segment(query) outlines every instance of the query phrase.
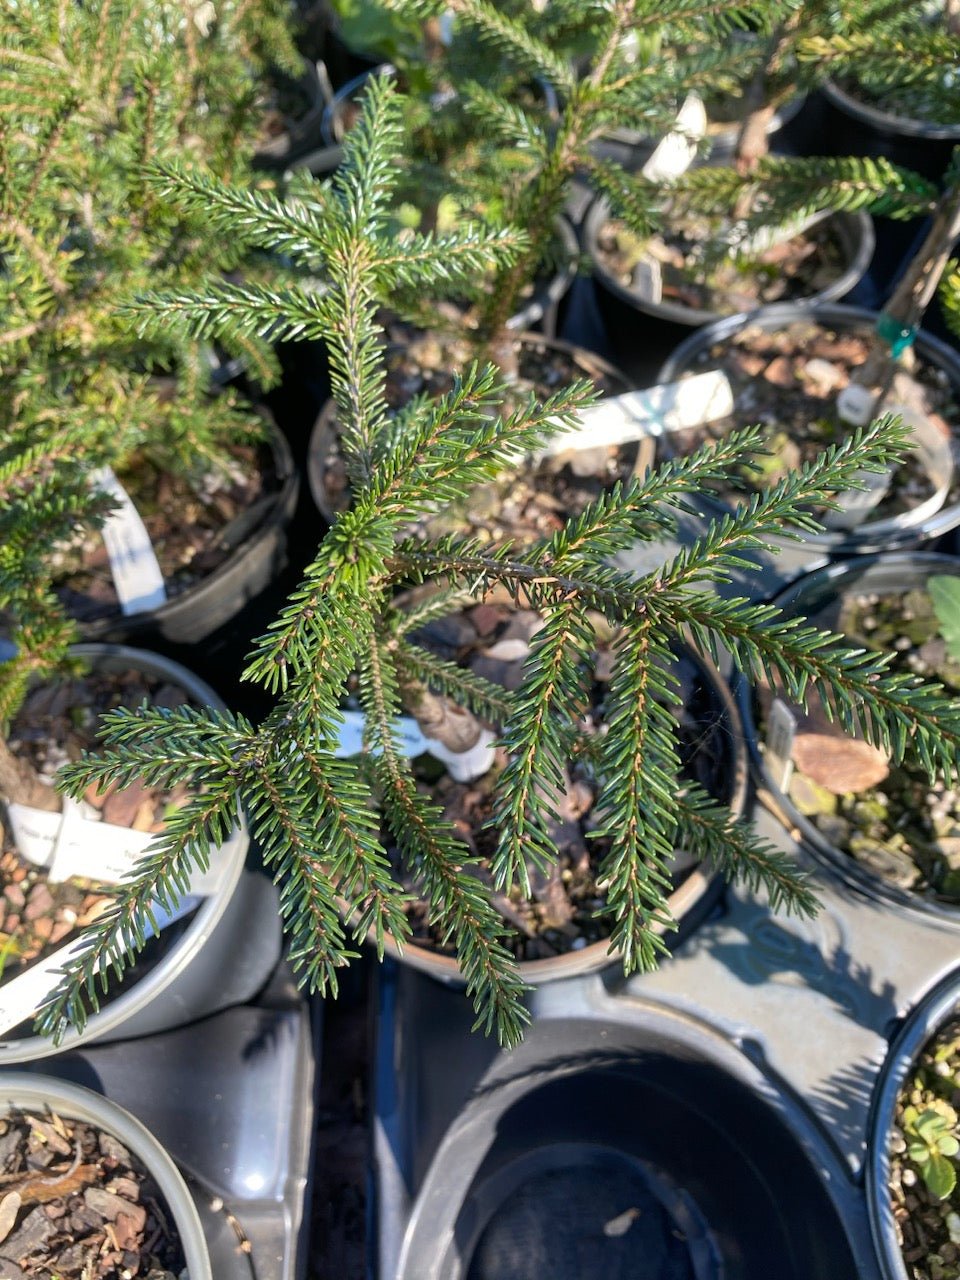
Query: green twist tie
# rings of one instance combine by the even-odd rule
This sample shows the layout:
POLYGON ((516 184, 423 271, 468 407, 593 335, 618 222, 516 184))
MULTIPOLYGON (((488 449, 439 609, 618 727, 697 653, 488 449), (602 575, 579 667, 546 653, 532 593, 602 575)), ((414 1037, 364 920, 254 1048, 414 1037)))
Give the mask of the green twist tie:
POLYGON ((896 359, 913 344, 918 330, 917 326, 906 326, 883 311, 876 322, 876 333, 890 348, 892 355, 896 359))

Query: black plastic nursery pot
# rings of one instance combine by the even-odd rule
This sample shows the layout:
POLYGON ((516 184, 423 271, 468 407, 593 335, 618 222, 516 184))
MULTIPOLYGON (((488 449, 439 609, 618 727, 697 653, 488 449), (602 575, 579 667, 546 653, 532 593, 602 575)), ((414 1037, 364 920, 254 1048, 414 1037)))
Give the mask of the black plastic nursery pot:
POLYGON ((253 163, 257 169, 282 169, 310 150, 318 146, 322 137, 322 124, 327 105, 327 98, 317 64, 303 56, 299 75, 294 77, 284 71, 273 72, 274 94, 277 100, 276 113, 276 127, 268 141, 263 143, 254 154, 253 163))
MULTIPOLYGON (((620 1019, 609 998, 583 1008, 575 992, 571 1010, 537 1018, 517 1051, 499 1055, 470 1088, 474 1063, 468 1054, 461 1065, 467 1074, 464 1103, 441 1136, 425 1168, 414 1173, 414 1197, 396 1219, 388 1161, 396 1155, 402 1170, 418 1169, 406 1152, 425 1144, 422 1135, 396 1132, 391 1150, 379 1143, 381 1273, 400 1280, 629 1280, 835 1280, 859 1274, 839 1209, 830 1194, 829 1157, 788 1096, 779 1093, 729 1041, 688 1018, 651 1005, 627 1010, 620 1019)), ((439 1050, 445 1033, 425 1020, 440 1013, 439 998, 422 989, 412 996, 427 1045, 422 1049, 402 1041, 412 1028, 403 1022, 385 1047, 400 1054, 401 1077, 439 1050)), ((429 1134, 437 1107, 425 1098, 422 1121, 429 1134)))
POLYGON ((947 1024, 960 1016, 960 979, 955 973, 937 986, 910 1014, 892 1045, 877 1086, 871 1113, 866 1181, 871 1231, 884 1280, 910 1280, 903 1256, 891 1196, 892 1153, 891 1142, 896 1121, 898 1100, 921 1054, 928 1043, 947 1024))
MULTIPOLYGON (((89 1089, 50 1077, 16 1072, 1 1072, 0 1077, 0 1114, 7 1115, 14 1111, 83 1122, 115 1139, 136 1158, 160 1192, 172 1219, 168 1224, 178 1238, 186 1264, 184 1273, 192 1280, 214 1280, 215 1270, 196 1203, 179 1170, 165 1149, 139 1120, 119 1106, 89 1089)), ((0 1275, 25 1275, 12 1260, 3 1257, 4 1247, 0 1242, 0 1275)))
MULTIPOLYGON (((771 333, 797 323, 816 325, 841 333, 853 330, 872 332, 877 320, 877 313, 841 304, 819 304, 808 307, 785 304, 762 308, 750 314, 727 317, 689 336, 662 366, 657 381, 668 382, 721 366, 721 356, 710 350, 729 342, 742 330, 750 326, 771 333)), ((885 518, 865 519, 855 527, 830 529, 818 534, 803 532, 803 542, 809 549, 829 554, 859 554, 915 546, 944 534, 960 524, 960 502, 951 491, 936 509, 928 512, 927 505, 885 518)), ((955 398, 960 400, 960 357, 951 347, 921 330, 913 346, 919 362, 950 388, 955 398)), ((943 493, 951 477, 938 475, 943 459, 930 460, 931 474, 943 493)), ((955 435, 946 452, 956 457, 958 447, 955 435)), ((945 446, 936 429, 931 432, 942 453, 945 446)))
POLYGON ((118 609, 79 623, 83 639, 121 642, 147 632, 176 644, 193 644, 203 640, 226 623, 271 583, 287 561, 287 528, 295 512, 299 491, 299 477, 286 436, 270 421, 267 441, 276 486, 252 507, 241 513, 217 535, 219 544, 226 552, 224 560, 212 571, 154 608, 124 616, 118 609))
MULTIPOLYGON (((737 707, 730 690, 710 662, 684 647, 678 654, 696 670, 695 694, 699 703, 707 703, 709 711, 703 713, 702 749, 721 754, 723 762, 716 770, 717 799, 727 805, 734 820, 742 819, 749 799, 749 773, 747 749, 739 725, 737 707)), ((673 945, 689 934, 717 900, 723 884, 716 872, 698 864, 686 868, 667 898, 667 909, 679 928, 672 933, 656 925, 656 931, 673 945)), ((605 938, 545 959, 518 960, 518 968, 524 982, 534 986, 593 973, 620 965, 620 957, 605 938)), ((385 950, 388 955, 450 987, 463 988, 465 983, 456 957, 408 940, 401 948, 393 936, 385 934, 385 950)))
MULTIPOLYGON (((674 345, 688 339, 691 330, 731 318, 712 311, 698 309, 674 302, 648 300, 640 290, 621 282, 605 264, 598 250, 598 235, 610 217, 610 206, 604 197, 598 197, 588 209, 581 231, 585 251, 591 259, 593 283, 598 305, 615 357, 628 363, 635 358, 640 348, 647 357, 651 344, 663 360, 674 345)), ((817 293, 788 305, 807 308, 839 300, 852 292, 867 271, 874 251, 873 227, 869 214, 837 213, 830 219, 845 260, 845 267, 831 284, 817 293)))
MULTIPOLYGON (((773 603, 788 616, 798 616, 819 627, 836 631, 841 598, 855 594, 872 596, 897 595, 922 586, 934 575, 960 576, 960 560, 951 556, 913 551, 855 558, 830 565, 801 577, 774 598, 773 603)), ((779 778, 773 774, 760 748, 752 692, 742 680, 738 686, 738 700, 753 759, 778 817, 795 832, 820 863, 836 873, 850 889, 897 908, 899 912, 953 929, 960 929, 960 908, 935 896, 932 892, 921 895, 901 888, 880 876, 826 838, 809 816, 803 814, 784 791, 779 778)))
MULTIPOLYGON (((155 941, 156 955, 145 954, 133 978, 114 995, 103 996, 100 1012, 91 1014, 82 1033, 71 1029, 59 1044, 31 1033, 30 1020, 15 1028, 0 1040, 0 1067, 32 1061, 83 1046, 142 1036, 176 1027, 251 999, 264 985, 280 959, 281 929, 276 888, 263 873, 246 865, 250 840, 243 820, 210 858, 216 881, 196 889, 196 907, 155 941)), ((212 689, 180 664, 155 654, 119 645, 86 644, 74 646, 71 652, 97 673, 122 673, 132 669, 184 690, 194 704, 226 711, 225 705, 212 689)), ((91 822, 92 834, 96 839, 96 823, 91 822)), ((2 985, 0 1007, 5 1010, 2 985)))
POLYGON ((960 141, 960 121, 952 125, 939 125, 898 115, 860 100, 835 82, 828 81, 820 88, 826 111, 823 133, 831 154, 883 157, 936 181, 942 178, 955 145, 960 141))

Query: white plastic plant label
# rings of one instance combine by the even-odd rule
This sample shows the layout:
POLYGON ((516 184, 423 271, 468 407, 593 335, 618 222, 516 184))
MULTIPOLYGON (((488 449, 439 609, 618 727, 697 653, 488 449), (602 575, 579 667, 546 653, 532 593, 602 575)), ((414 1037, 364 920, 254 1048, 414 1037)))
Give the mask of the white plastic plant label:
MULTIPOLYGON (((36 1014, 59 983, 63 966, 84 948, 84 941, 81 937, 58 949, 17 977, 0 986, 0 1036, 36 1014)), ((159 930, 183 917, 200 905, 200 898, 191 895, 182 898, 174 911, 168 911, 155 904, 154 915, 159 930)), ((147 933, 153 933, 151 925, 147 922, 147 933)))
POLYGON ((863 426, 868 424, 872 419, 876 397, 869 388, 851 382, 839 392, 837 399, 837 410, 841 420, 854 426, 863 426))
MULTIPOLYGON (((398 748, 403 755, 413 757, 426 753, 441 761, 455 781, 467 782, 484 775, 493 764, 495 734, 483 728, 477 743, 466 752, 453 752, 440 742, 426 737, 414 719, 404 716, 398 718, 394 725, 398 748)), ((343 721, 335 754, 339 757, 349 757, 362 751, 364 718, 361 712, 348 710, 343 713, 343 721)))
MULTIPOLYGON (((138 831, 100 820, 96 808, 65 796, 62 813, 53 813, 18 804, 8 804, 6 811, 14 841, 21 856, 45 870, 54 884, 75 877, 111 884, 119 883, 131 874, 155 837, 155 833, 138 831)), ((206 896, 216 892, 221 877, 220 860, 215 855, 206 873, 194 872, 189 882, 192 895, 206 896)))
POLYGON ((798 722, 795 714, 781 698, 774 698, 767 719, 767 729, 764 753, 766 767, 781 791, 786 791, 793 771, 792 752, 798 722))
POLYGON ((733 411, 734 399, 730 382, 722 370, 713 370, 674 382, 604 399, 581 414, 581 424, 554 437, 539 456, 551 456, 574 450, 630 443, 644 438, 696 427, 727 416, 733 411))
POLYGON ((642 258, 634 268, 632 280, 634 290, 641 299, 652 304, 658 304, 662 301, 663 291, 662 270, 659 262, 653 258, 642 258))
POLYGON ((123 615, 129 616, 156 608, 167 600, 164 579, 147 530, 129 495, 120 483, 111 468, 104 467, 93 474, 94 486, 107 493, 116 503, 115 509, 106 519, 101 530, 109 560, 111 573, 123 615))
POLYGON ((660 142, 642 168, 642 176, 652 182, 668 181, 681 175, 687 170, 696 156, 699 142, 706 134, 708 121, 703 101, 694 91, 686 97, 677 115, 674 127, 660 142))
POLYGON ((74 876, 109 883, 119 882, 131 871, 153 837, 152 833, 141 832, 100 821, 92 807, 65 797, 62 813, 51 813, 20 804, 9 804, 7 811, 15 844, 24 858, 47 871, 50 881, 61 882, 74 876))

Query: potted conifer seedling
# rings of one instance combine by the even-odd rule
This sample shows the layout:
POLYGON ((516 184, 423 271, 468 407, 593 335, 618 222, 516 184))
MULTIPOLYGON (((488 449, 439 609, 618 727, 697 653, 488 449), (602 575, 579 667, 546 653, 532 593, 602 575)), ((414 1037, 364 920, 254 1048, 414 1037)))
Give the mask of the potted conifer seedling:
MULTIPOLYGON (((86 534, 60 545, 55 575, 60 597, 90 635, 121 637, 135 627, 153 625, 174 641, 207 635, 264 585, 281 558, 296 491, 289 451, 280 433, 242 403, 233 389, 214 394, 222 363, 211 348, 186 339, 142 341, 116 313, 121 301, 148 287, 187 288, 228 273, 264 271, 230 243, 210 233, 202 217, 176 217, 144 183, 141 166, 158 156, 211 165, 224 175, 243 181, 258 122, 258 69, 282 56, 287 36, 273 8, 254 16, 245 5, 138 4, 130 0, 96 6, 67 6, 55 22, 46 3, 6 4, 0 48, 0 100, 4 115, 4 194, 0 228, 3 325, 0 334, 0 431, 8 440, 24 429, 44 437, 51 423, 73 457, 82 455, 90 483, 111 490, 117 502, 103 542, 86 534)), ((223 332, 219 351, 243 360, 249 374, 266 385, 275 374, 270 347, 223 332)))
MULTIPOLYGON (((59 968, 85 926, 110 907, 117 886, 158 833, 185 831, 208 812, 202 795, 135 769, 74 801, 64 801, 53 786, 57 767, 95 745, 98 716, 111 707, 149 703, 191 715, 203 702, 221 706, 211 690, 180 665, 144 651, 113 645, 72 645, 77 625, 66 615, 53 585, 60 546, 111 519, 114 497, 91 484, 84 448, 88 432, 68 431, 54 415, 6 427, 0 444, 0 540, 3 546, 0 596, 5 652, 0 668, 0 799, 3 803, 0 884, 3 918, 0 928, 0 1063, 20 1062, 49 1054, 53 1046, 30 1034, 32 1015, 55 984, 59 968)), ((233 814, 215 829, 219 870, 182 882, 185 893, 178 907, 158 899, 143 937, 159 931, 136 974, 88 1025, 83 1036, 88 1040, 149 1033, 253 995, 275 964, 279 950, 274 898, 267 881, 243 871, 248 836, 233 814), (251 930, 259 939, 244 963, 220 972, 225 958, 251 930)))
MULTIPOLYGON (((743 96, 743 118, 730 161, 718 166, 711 158, 660 185, 658 222, 650 232, 639 236, 612 214, 602 199, 588 211, 584 237, 594 263, 595 281, 619 350, 631 329, 628 308, 656 316, 660 341, 666 324, 681 339, 684 326, 696 326, 775 302, 812 303, 841 299, 855 287, 871 263, 874 241, 869 212, 905 220, 930 212, 937 193, 925 179, 884 159, 771 156, 767 127, 778 106, 800 91, 813 88, 823 73, 816 62, 798 57, 807 44, 838 26, 838 14, 818 0, 767 7, 762 56, 743 96)), ((853 39, 863 25, 877 21, 866 5, 862 12, 844 10, 843 25, 853 39)))
POLYGON ((213 336, 223 323, 247 332, 326 337, 354 503, 335 520, 290 601, 253 650, 246 676, 275 694, 276 707, 259 726, 227 713, 119 708, 104 720, 104 751, 66 766, 61 783, 74 796, 133 771, 201 788, 207 817, 160 846, 124 884, 113 911, 94 926, 41 1017, 48 1032, 82 1021, 99 998, 88 979, 103 964, 123 974, 137 945, 136 926, 155 899, 176 900, 192 867, 206 864, 218 829, 244 802, 266 859, 280 880, 294 963, 311 986, 335 990, 339 970, 364 938, 403 948, 411 932, 401 875, 408 870, 442 936, 455 942, 459 968, 483 1026, 513 1044, 524 1026, 523 988, 493 899, 550 872, 556 855, 549 835, 566 769, 576 762, 597 797, 596 841, 613 925, 610 942, 629 971, 655 962, 670 862, 679 846, 768 891, 775 906, 812 907, 809 889, 794 872, 693 783, 681 782, 672 644, 682 632, 708 658, 722 641, 742 671, 775 670, 795 698, 816 687, 841 719, 900 753, 908 732, 924 746, 930 765, 952 771, 960 738, 958 709, 935 688, 885 674, 883 661, 836 646, 829 636, 743 600, 721 600, 704 588, 789 522, 812 527, 804 509, 888 462, 903 436, 888 420, 870 426, 796 471, 743 512, 715 523, 693 547, 639 578, 610 566, 613 554, 670 526, 670 510, 755 445, 750 430, 603 494, 553 536, 524 548, 461 536, 407 536, 423 513, 456 499, 572 423, 589 396, 582 382, 500 413, 506 392, 494 366, 468 365, 440 399, 417 399, 392 417, 384 397, 383 332, 376 319, 382 296, 398 282, 430 288, 457 263, 481 270, 498 257, 475 237, 408 237, 400 244, 389 233, 389 197, 402 109, 388 81, 373 80, 364 116, 345 142, 345 162, 331 182, 292 206, 166 166, 152 182, 214 222, 323 264, 325 290, 222 285, 199 296, 160 294, 139 304, 145 328, 184 323, 197 335, 213 336), (396 592, 430 578, 478 599, 495 585, 542 616, 518 687, 510 696, 413 643, 396 592), (421 748, 410 727, 428 692, 494 721, 504 758, 493 790, 487 882, 476 857, 419 788, 409 754, 421 748), (585 742, 582 709, 595 656, 596 614, 614 633, 603 733, 585 742))
MULTIPOLYGON (((524 298, 551 253, 551 229, 565 204, 574 175, 585 170, 634 227, 649 225, 648 191, 620 168, 595 154, 594 144, 614 117, 625 122, 673 118, 676 75, 693 84, 713 82, 718 62, 716 48, 705 49, 708 36, 716 43, 744 18, 745 6, 727 2, 711 6, 709 15, 690 15, 682 3, 670 8, 626 5, 605 10, 584 34, 579 20, 571 37, 563 14, 522 7, 515 12, 474 0, 451 5, 455 43, 462 33, 475 33, 513 69, 552 87, 563 107, 557 120, 545 103, 521 103, 500 92, 496 80, 459 82, 456 91, 476 120, 477 135, 488 144, 463 185, 480 206, 497 210, 495 225, 524 228, 528 238, 513 259, 474 286, 476 327, 466 332, 425 302, 429 295, 396 289, 390 303, 430 327, 425 339, 410 340, 409 331, 397 331, 399 383, 408 382, 414 392, 449 377, 449 372, 475 356, 492 359, 523 395, 529 391, 542 395, 579 375, 589 376, 604 393, 625 391, 630 382, 594 356, 514 331, 524 298), (663 70, 633 62, 629 50, 629 38, 665 28, 689 42, 691 53, 663 70)), ((573 512, 598 489, 643 468, 645 452, 597 436, 594 449, 581 449, 576 464, 561 458, 531 474, 532 497, 518 505, 558 511, 573 512)), ((315 457, 315 493, 325 515, 350 502, 342 465, 322 414, 315 457)), ((391 0, 388 9, 421 20, 441 15, 442 6, 391 0)), ((458 191, 456 175, 449 175, 450 190, 458 191)), ((450 512, 448 522, 464 518, 460 512, 450 512)), ((400 398, 403 385, 388 394, 400 398)))

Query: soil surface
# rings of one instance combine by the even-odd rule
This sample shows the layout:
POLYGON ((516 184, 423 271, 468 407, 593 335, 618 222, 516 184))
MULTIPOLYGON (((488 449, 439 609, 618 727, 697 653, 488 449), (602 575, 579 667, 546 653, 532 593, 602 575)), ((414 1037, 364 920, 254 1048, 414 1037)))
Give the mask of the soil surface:
MULTIPOLYGON (((413 761, 422 792, 442 810, 444 818, 478 861, 475 874, 490 888, 492 902, 509 927, 508 943, 519 961, 538 960, 577 950, 608 937, 614 921, 607 911, 601 864, 609 842, 591 836, 601 824, 595 808, 599 785, 589 762, 590 748, 602 731, 605 692, 613 670, 613 634, 600 614, 593 618, 597 640, 592 685, 585 693, 582 707, 570 709, 581 735, 581 751, 564 772, 562 793, 553 797, 556 817, 548 820, 548 837, 558 852, 557 863, 549 875, 530 867, 532 897, 526 898, 517 887, 508 896, 494 890, 489 865, 497 844, 496 831, 490 828, 495 783, 507 760, 504 751, 497 749, 491 770, 469 783, 456 782, 435 759, 426 754, 413 761)), ((543 624, 537 613, 498 600, 488 601, 428 625, 410 637, 425 648, 510 692, 519 687, 532 642, 543 624)), ((719 797, 728 799, 729 771, 728 727, 709 688, 690 658, 675 663, 683 704, 678 714, 680 751, 685 775, 719 797)), ((430 923, 424 903, 417 898, 409 907, 414 942, 452 954, 437 928, 430 923)), ((675 889, 692 871, 693 860, 680 851, 670 871, 675 889)), ((398 864, 397 873, 407 890, 416 895, 415 880, 398 864)))
MULTIPOLYGON (((59 766, 96 747, 96 726, 101 715, 118 706, 134 708, 146 702, 171 708, 185 704, 187 697, 178 687, 133 670, 111 675, 98 673, 44 685, 29 693, 12 726, 9 745, 19 758, 29 761, 43 782, 51 783, 59 766)), ((0 864, 0 982, 14 978, 57 948, 65 945, 109 908, 114 896, 109 885, 77 878, 54 883, 45 870, 21 856, 5 826, 0 864)), ((101 792, 89 788, 84 800, 102 821, 141 832, 158 833, 165 828, 165 818, 188 797, 185 787, 172 792, 136 783, 121 791, 112 786, 101 792)), ((137 966, 137 973, 156 956, 160 940, 152 940, 137 966)))
MULTIPOLYGON (((280 488, 270 450, 266 446, 230 445, 227 451, 231 460, 228 472, 209 472, 199 484, 193 477, 170 474, 143 457, 119 477, 146 526, 164 578, 168 598, 175 597, 214 571, 235 551, 238 543, 252 532, 267 514, 259 502, 280 488)), ((115 615, 120 608, 103 539, 95 532, 64 548, 59 557, 57 592, 70 614, 84 624, 115 615)))
MULTIPOLYGON (((890 1187, 892 1206, 905 1267, 910 1280, 956 1280, 960 1275, 960 1188, 955 1187, 946 1198, 940 1199, 925 1184, 922 1167, 910 1158, 909 1149, 915 1139, 913 1129, 918 1116, 932 1110, 944 1118, 947 1130, 960 1137, 958 1114, 960 1107, 960 1022, 953 1022, 927 1045, 909 1075, 898 1101, 895 1124, 890 1137, 891 1178, 890 1187)), ((950 1161, 956 1170, 956 1158, 950 1161)))
POLYGON ((0 1275, 6 1280, 177 1280, 186 1264, 170 1210, 151 1176, 118 1139, 81 1121, 63 1118, 55 1113, 12 1112, 0 1121, 0 1275))
POLYGON ((604 270, 639 300, 660 301, 647 282, 651 269, 659 276, 663 302, 720 315, 751 311, 762 305, 808 299, 831 285, 844 271, 847 257, 833 225, 828 221, 773 246, 758 254, 730 256, 716 241, 716 229, 706 218, 689 217, 671 222, 667 230, 644 239, 637 236, 621 221, 613 219, 604 224, 597 235, 596 254, 604 270))
MULTIPOLYGON (((745 461, 737 477, 737 485, 722 488, 719 495, 728 503, 737 503, 815 459, 827 447, 842 440, 850 430, 836 416, 836 398, 868 356, 870 335, 866 328, 836 331, 812 322, 798 321, 779 331, 769 332, 748 324, 731 339, 718 342, 699 355, 688 371, 695 373, 722 367, 732 384, 735 406, 733 415, 665 438, 665 446, 680 454, 691 452, 704 442, 723 438, 731 429, 760 424, 763 429, 763 451, 745 461)), ((945 438, 956 438, 960 409, 946 375, 911 352, 902 359, 887 403, 900 403, 927 416, 945 438)), ((889 479, 887 491, 868 517, 871 521, 891 518, 915 507, 932 496, 935 487, 916 454, 911 453, 889 479)), ((960 501, 960 486, 956 480, 946 502, 960 501)))
MULTIPOLYGON (((801 720, 793 747, 794 771, 789 787, 790 799, 829 842, 888 883, 930 899, 960 905, 960 789, 946 785, 941 777, 931 785, 924 770, 915 761, 893 766, 884 753, 860 741, 841 736, 815 702, 801 720)), ((918 588, 903 593, 850 595, 841 605, 810 618, 811 624, 839 630, 853 646, 894 653, 891 671, 922 676, 960 694, 960 664, 948 654, 928 591, 918 588)))

